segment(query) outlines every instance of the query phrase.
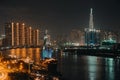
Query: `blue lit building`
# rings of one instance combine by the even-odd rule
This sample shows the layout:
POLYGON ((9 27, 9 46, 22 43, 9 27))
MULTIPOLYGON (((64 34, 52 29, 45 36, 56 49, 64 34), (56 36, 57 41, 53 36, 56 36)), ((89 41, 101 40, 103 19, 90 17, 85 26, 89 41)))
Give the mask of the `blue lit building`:
POLYGON ((48 35, 48 31, 46 29, 44 37, 44 42, 42 52, 41 56, 42 54, 42 59, 48 58, 52 58, 53 50, 51 47, 50 35, 48 35))
POLYGON ((95 46, 100 44, 100 30, 98 30, 94 28, 93 19, 92 9, 91 7, 90 14, 89 27, 90 28, 85 28, 85 44, 88 46, 95 46))

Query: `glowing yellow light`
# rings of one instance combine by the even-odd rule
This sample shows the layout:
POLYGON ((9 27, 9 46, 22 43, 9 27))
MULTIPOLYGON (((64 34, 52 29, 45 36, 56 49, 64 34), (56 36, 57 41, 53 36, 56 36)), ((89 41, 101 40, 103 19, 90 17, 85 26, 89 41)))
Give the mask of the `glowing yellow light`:
POLYGON ((22 70, 23 68, 23 63, 20 63, 20 65, 19 69, 22 70))
POLYGON ((26 23, 21 24, 24 26, 25 24, 26 23))
POLYGON ((18 21, 16 24, 19 25, 18 21))

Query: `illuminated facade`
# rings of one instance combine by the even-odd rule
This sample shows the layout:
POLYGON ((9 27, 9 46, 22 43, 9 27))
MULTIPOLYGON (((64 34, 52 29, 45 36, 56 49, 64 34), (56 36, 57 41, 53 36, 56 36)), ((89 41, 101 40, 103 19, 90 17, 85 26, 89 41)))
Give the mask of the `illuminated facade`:
MULTIPOLYGON (((22 46, 26 45, 25 42, 25 24, 23 23, 24 24, 19 24, 19 43, 20 45, 18 46, 22 46)), ((27 36, 26 35, 26 37, 27 37, 27 36)))
POLYGON ((14 46, 14 33, 13 26, 14 28, 14 23, 6 23, 5 26, 5 39, 3 43, 3 46, 8 46, 11 47, 9 46, 14 46))
POLYGON ((32 27, 26 27, 24 23, 20 24, 22 23, 6 23, 5 26, 5 36, 6 34, 5 43, 2 45, 10 47, 26 47, 35 46, 39 46, 39 30, 37 29, 32 29, 32 27))
POLYGON ((33 39, 33 45, 38 45, 39 43, 39 35, 40 31, 37 29, 38 30, 34 30, 34 34, 32 35, 34 35, 32 39, 33 39))
POLYGON ((15 45, 18 46, 20 45, 20 41, 19 36, 20 32, 19 34, 19 23, 16 23, 14 33, 15 31, 14 36, 15 34, 15 38, 14 42, 15 40, 15 45))
POLYGON ((94 27, 93 18, 93 14, 92 9, 91 7, 90 14, 89 27, 90 28, 85 28, 85 44, 89 46, 89 45, 93 45, 93 46, 101 44, 100 43, 100 30, 96 30, 94 27))
POLYGON ((51 45, 50 35, 48 34, 48 30, 45 30, 44 39, 44 45, 47 45, 45 46, 50 45, 51 45))

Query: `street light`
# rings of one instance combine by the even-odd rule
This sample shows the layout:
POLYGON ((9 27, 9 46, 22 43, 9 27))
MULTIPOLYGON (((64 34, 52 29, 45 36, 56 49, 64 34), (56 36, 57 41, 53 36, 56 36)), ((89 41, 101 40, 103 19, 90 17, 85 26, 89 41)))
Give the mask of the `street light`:
POLYGON ((28 72, 29 74, 31 70, 30 69, 30 58, 28 57, 27 56, 26 61, 28 64, 28 72))
POLYGON ((30 61, 30 57, 27 57, 26 62, 27 60, 28 66, 28 73, 32 72, 31 71, 30 66, 33 62, 34 61, 30 61))

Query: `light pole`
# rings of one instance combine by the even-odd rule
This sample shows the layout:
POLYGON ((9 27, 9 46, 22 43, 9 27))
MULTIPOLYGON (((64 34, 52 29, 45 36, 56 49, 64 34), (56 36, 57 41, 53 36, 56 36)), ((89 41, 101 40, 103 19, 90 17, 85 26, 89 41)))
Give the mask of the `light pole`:
POLYGON ((28 70, 29 74, 31 72, 30 67, 30 61, 29 64, 29 72, 28 70))
POLYGON ((31 58, 27 57, 28 65, 28 73, 30 73, 31 72, 30 67, 30 59, 31 58))
POLYGON ((33 62, 34 61, 30 60, 30 57, 26 58, 28 59, 28 73, 32 72, 31 71, 31 64, 33 64, 33 62))

